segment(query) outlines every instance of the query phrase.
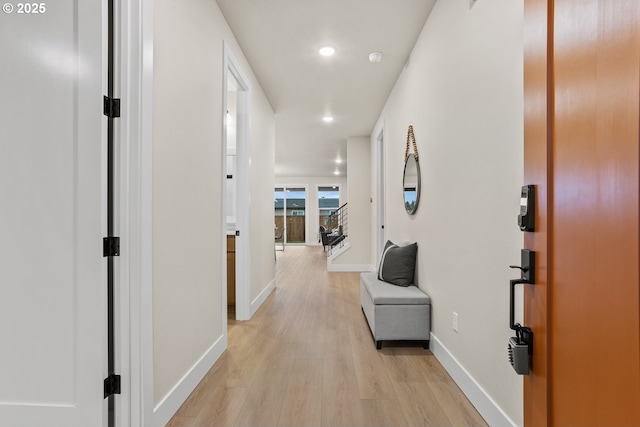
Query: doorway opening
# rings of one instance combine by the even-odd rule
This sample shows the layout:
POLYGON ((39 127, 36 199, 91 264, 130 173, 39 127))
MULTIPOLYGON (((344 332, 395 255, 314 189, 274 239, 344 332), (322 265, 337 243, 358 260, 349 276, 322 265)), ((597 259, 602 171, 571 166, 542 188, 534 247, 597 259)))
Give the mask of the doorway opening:
POLYGON ((330 230, 331 227, 329 218, 338 210, 341 205, 340 198, 341 200, 340 185, 333 185, 331 186, 317 186, 318 202, 318 221, 319 229, 323 227, 326 230, 330 230))
POLYGON ((223 238, 223 253, 226 259, 223 263, 223 281, 228 285, 224 288, 223 307, 223 323, 226 329, 228 314, 235 312, 235 320, 248 320, 250 316, 251 253, 250 247, 250 156, 248 132, 249 114, 248 108, 249 92, 247 80, 225 42, 224 48, 223 113, 223 165, 221 169, 223 174, 222 220, 223 238))
POLYGON ((283 231, 283 240, 284 244, 306 244, 307 238, 307 191, 306 187, 276 187, 274 193, 275 206, 274 213, 274 218, 275 230, 277 234, 283 231))

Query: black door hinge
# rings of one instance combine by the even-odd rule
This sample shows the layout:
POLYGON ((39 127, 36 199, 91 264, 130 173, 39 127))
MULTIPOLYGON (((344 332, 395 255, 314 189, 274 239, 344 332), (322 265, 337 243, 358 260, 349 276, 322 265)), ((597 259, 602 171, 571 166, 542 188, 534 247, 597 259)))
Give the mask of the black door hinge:
POLYGON ((119 237, 104 237, 103 240, 103 256, 108 257, 119 256, 119 248, 120 246, 119 241, 119 237))
POLYGON ((108 397, 115 394, 121 394, 121 375, 112 374, 104 380, 104 398, 108 397))
POLYGON ((104 96, 104 115, 110 118, 120 118, 120 99, 104 96))

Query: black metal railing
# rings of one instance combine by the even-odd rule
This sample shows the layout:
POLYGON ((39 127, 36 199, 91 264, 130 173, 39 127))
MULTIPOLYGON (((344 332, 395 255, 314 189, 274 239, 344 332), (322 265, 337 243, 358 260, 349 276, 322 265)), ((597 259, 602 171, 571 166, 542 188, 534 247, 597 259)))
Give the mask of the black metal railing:
POLYGON ((345 203, 330 215, 327 220, 327 226, 325 231, 321 232, 322 242, 325 247, 330 253, 335 246, 343 246, 348 234, 348 212, 347 203, 345 203))

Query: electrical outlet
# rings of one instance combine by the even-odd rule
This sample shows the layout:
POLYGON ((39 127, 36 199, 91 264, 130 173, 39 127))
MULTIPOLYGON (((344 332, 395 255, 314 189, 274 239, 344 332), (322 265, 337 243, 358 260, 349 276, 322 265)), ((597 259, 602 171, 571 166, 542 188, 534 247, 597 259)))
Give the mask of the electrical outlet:
POLYGON ((453 330, 457 333, 459 329, 459 318, 458 313, 454 312, 453 311, 453 316, 452 320, 453 320, 452 324, 453 330))

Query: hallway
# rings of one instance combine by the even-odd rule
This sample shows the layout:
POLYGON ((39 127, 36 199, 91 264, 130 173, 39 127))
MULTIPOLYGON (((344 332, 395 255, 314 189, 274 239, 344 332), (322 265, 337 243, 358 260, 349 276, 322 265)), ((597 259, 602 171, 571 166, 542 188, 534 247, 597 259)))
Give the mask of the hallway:
POLYGON ((330 273, 326 271, 326 256, 321 247, 287 246, 286 251, 277 253, 276 274, 277 288, 249 322, 229 321, 229 347, 169 423, 169 427, 260 426, 486 426, 486 424, 433 355, 418 343, 384 343, 382 350, 377 351, 359 304, 359 273, 330 273))

